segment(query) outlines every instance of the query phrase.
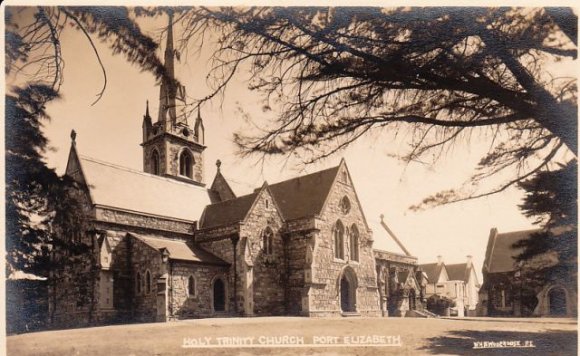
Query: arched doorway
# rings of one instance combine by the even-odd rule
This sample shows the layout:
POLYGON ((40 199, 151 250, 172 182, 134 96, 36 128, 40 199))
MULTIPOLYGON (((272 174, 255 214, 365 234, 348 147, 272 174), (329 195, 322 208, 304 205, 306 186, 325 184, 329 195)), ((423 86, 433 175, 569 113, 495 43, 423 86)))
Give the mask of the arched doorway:
POLYGON ((224 282, 220 279, 219 278, 215 280, 213 288, 213 301, 214 311, 219 312, 225 311, 225 287, 224 282))
POLYGON ((551 289, 548 293, 549 307, 549 311, 550 315, 557 316, 562 316, 567 314, 566 293, 564 289, 560 287, 556 287, 551 289))
POLYGON ((340 302, 342 312, 356 312, 356 276, 353 270, 347 267, 344 271, 340 279, 340 302))

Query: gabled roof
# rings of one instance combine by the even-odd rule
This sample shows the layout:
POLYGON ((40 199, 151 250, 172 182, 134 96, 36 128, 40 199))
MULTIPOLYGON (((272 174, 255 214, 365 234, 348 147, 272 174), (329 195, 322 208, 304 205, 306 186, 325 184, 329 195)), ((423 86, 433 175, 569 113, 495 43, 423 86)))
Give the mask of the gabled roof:
POLYGON ((270 185, 266 183, 251 194, 209 205, 205 208, 200 224, 201 229, 228 225, 243 221, 251 208, 260 191, 267 188, 272 196, 276 205, 279 209, 284 220, 291 220, 319 215, 321 211, 334 181, 340 166, 335 167, 270 185))
POLYGON ((521 240, 528 239, 532 234, 541 231, 538 229, 511 232, 498 234, 496 229, 492 229, 490 235, 484 264, 484 268, 490 273, 510 272, 516 270, 515 259, 522 252, 522 248, 513 248, 512 245, 521 240))
POLYGON ((258 194, 256 191, 254 193, 228 200, 219 203, 208 205, 205 209, 199 225, 203 229, 229 225, 243 221, 251 207, 258 194))
POLYGON ((211 204, 216 203, 236 198, 236 196, 229 184, 225 178, 221 173, 218 164, 218 169, 216 175, 210 188, 211 204))
POLYGON ((461 263, 459 264, 449 264, 445 266, 448 274, 449 280, 458 280, 463 281, 467 283, 469 279, 471 269, 469 268, 467 263, 461 263))
POLYGON ((321 211, 337 174, 340 166, 337 166, 332 168, 273 184, 268 186, 285 220, 292 220, 301 218, 310 217, 318 215, 321 211))
POLYGON ((92 203, 99 205, 153 215, 182 220, 195 221, 199 219, 204 208, 210 201, 207 189, 197 186, 119 166, 84 156, 78 155, 83 177, 88 187, 92 203))
POLYGON ((165 248, 169 254, 169 259, 176 260, 194 262, 206 264, 229 266, 229 264, 218 257, 192 243, 188 243, 183 240, 173 240, 152 235, 144 235, 132 233, 127 234, 143 242, 153 248, 160 251, 165 248))
POLYGON ((427 275, 427 279, 428 278, 430 283, 437 283, 439 280, 441 274, 445 265, 442 263, 430 263, 428 264, 422 264, 419 266, 423 272, 427 275))

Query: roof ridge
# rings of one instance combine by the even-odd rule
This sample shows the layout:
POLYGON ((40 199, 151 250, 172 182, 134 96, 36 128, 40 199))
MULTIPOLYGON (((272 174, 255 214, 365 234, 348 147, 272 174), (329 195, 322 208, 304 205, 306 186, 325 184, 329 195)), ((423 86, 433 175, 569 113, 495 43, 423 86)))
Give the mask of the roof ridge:
POLYGON ((497 236, 513 234, 514 233, 527 233, 535 231, 541 231, 545 229, 541 228, 531 228, 533 229, 517 230, 509 231, 505 232, 501 232, 501 234, 498 230, 497 236))
POLYGON ((252 192, 254 193, 251 193, 244 195, 231 199, 226 200, 219 202, 217 202, 209 205, 213 206, 224 205, 228 203, 230 203, 230 204, 235 201, 238 201, 244 198, 248 198, 253 195, 256 196, 257 196, 257 192, 252 192))
MULTIPOLYGON (((268 184, 270 187, 276 185, 294 180, 296 180, 310 176, 324 172, 325 172, 329 171, 333 169, 337 169, 341 166, 339 165, 336 166, 324 169, 310 173, 292 178, 291 178, 274 183, 270 184, 269 182, 268 184)), ((260 189, 261 187, 261 186, 257 188, 255 189, 260 189)))
POLYGON ((207 189, 196 185, 178 181, 170 178, 152 174, 141 171, 135 169, 105 161, 100 160, 89 156, 78 154, 79 158, 86 161, 91 161, 91 162, 114 168, 128 172, 138 174, 147 177, 156 179, 175 184, 191 187, 195 188, 199 190, 207 190, 207 189))

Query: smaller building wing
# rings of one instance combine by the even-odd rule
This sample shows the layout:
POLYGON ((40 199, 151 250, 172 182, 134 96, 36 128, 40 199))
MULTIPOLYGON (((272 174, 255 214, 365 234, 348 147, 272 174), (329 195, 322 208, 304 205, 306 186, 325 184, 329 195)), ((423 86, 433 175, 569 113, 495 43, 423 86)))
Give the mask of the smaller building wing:
POLYGON ((490 235, 490 240, 488 244, 484 266, 489 273, 493 273, 510 272, 516 270, 515 259, 522 252, 522 248, 512 248, 513 244, 521 240, 528 239, 533 233, 541 231, 539 229, 519 231, 504 233, 497 233, 497 229, 492 229, 492 233, 490 235))
POLYGON ((188 243, 184 240, 173 240, 157 236, 136 234, 134 233, 129 233, 128 235, 140 240, 151 247, 157 250, 161 250, 164 249, 168 251, 170 259, 175 260, 194 262, 204 264, 229 266, 229 264, 213 254, 192 243, 188 243))
POLYGON ((257 196, 257 192, 247 195, 206 206, 200 222, 200 229, 204 229, 229 225, 243 221, 257 196))

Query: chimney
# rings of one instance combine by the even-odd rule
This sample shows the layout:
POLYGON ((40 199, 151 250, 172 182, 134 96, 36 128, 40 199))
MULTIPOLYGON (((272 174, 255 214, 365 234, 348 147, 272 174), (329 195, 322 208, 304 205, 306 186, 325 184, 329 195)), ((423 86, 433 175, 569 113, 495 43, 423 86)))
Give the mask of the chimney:
POLYGON ((443 263, 443 257, 440 255, 438 255, 437 258, 437 264, 440 265, 443 263))
POLYGON ((467 261, 467 266, 468 268, 471 267, 472 263, 472 257, 471 255, 467 255, 466 257, 467 261))

